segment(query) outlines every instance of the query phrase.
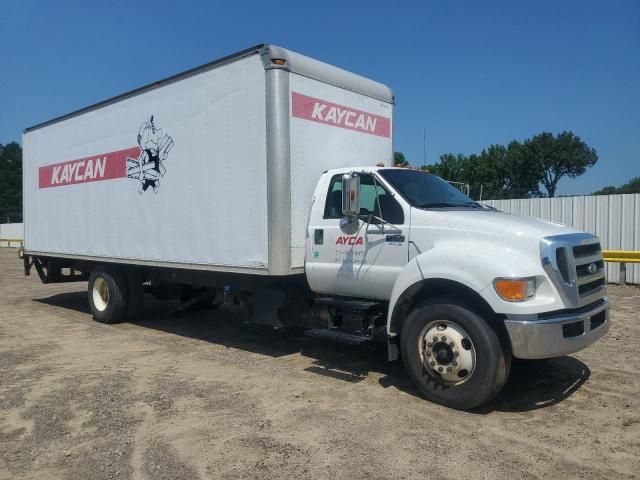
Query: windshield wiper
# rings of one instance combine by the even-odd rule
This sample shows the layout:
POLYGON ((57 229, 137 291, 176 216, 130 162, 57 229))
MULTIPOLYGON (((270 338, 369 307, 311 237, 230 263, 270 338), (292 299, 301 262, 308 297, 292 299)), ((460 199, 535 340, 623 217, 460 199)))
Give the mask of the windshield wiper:
POLYGON ((423 204, 419 205, 418 208, 462 208, 486 209, 491 210, 494 208, 479 203, 475 201, 470 201, 468 202, 455 203, 451 202, 430 202, 423 204))
POLYGON ((465 202, 464 204, 465 206, 469 206, 473 208, 477 208, 491 210, 495 211, 498 210, 494 207, 489 206, 475 201, 471 202, 465 202))
POLYGON ((418 205, 418 208, 434 208, 453 207, 457 207, 466 206, 466 205, 462 203, 440 202, 429 202, 424 204, 418 205))

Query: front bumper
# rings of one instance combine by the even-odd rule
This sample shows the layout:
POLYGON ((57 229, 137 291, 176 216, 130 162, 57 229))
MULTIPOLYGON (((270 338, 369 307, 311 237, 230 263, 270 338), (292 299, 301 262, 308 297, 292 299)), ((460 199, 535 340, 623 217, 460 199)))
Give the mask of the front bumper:
POLYGON ((609 315, 609 303, 606 298, 586 308, 545 318, 520 318, 516 315, 510 316, 505 320, 505 325, 510 338, 513 356, 522 359, 537 359, 557 357, 576 352, 590 345, 603 336, 609 329, 610 324, 609 315))

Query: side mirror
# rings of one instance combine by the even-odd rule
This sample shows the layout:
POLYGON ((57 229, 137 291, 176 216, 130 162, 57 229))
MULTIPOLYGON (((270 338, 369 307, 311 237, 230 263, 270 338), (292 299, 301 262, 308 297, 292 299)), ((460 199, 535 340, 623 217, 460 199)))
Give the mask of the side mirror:
POLYGON ((360 186, 360 178, 357 174, 353 173, 351 174, 344 174, 342 177, 342 212, 345 217, 349 218, 353 218, 358 216, 360 212, 359 196, 360 186))

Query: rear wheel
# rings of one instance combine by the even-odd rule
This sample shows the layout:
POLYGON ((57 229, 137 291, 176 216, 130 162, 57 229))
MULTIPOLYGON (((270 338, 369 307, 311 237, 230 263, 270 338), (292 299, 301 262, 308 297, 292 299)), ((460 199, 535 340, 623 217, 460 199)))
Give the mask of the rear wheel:
POLYGON ((422 394, 431 401, 457 409, 469 409, 487 402, 501 390, 507 379, 510 362, 510 354, 502 349, 498 336, 488 324, 476 313, 447 299, 443 298, 430 300, 419 305, 411 312, 404 323, 401 335, 401 347, 403 360, 410 376, 422 394))
POLYGON ((89 279, 88 288, 88 298, 91 311, 95 320, 102 323, 118 323, 125 319, 127 312, 127 283, 123 274, 117 268, 106 266, 101 266, 92 272, 89 279))

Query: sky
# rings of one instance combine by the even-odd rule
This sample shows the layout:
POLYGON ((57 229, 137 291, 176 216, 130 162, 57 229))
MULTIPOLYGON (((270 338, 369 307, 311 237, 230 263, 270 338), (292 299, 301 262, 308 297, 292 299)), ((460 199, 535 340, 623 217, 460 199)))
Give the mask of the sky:
POLYGON ((0 0, 0 143, 19 142, 24 128, 260 43, 274 43, 390 85, 396 95, 394 146, 413 164, 424 163, 423 138, 426 130, 426 163, 435 163, 442 153, 478 153, 489 145, 527 139, 543 131, 572 131, 597 150, 600 160, 582 177, 561 180, 557 194, 585 194, 609 185, 619 185, 640 174, 640 0, 537 0, 533 2, 485 0, 391 1, 214 1, 164 0, 144 1, 0 0))

